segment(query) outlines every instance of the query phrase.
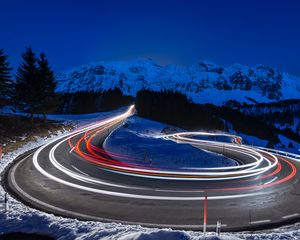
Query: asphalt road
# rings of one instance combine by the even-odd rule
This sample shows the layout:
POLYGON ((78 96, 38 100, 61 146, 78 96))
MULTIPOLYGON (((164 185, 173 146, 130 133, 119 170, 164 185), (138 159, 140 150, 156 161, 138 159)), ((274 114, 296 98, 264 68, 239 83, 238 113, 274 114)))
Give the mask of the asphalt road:
MULTIPOLYGON (((261 173, 251 176, 243 176, 243 169, 235 174, 221 170, 221 174, 226 179, 218 180, 209 176, 204 176, 208 180, 204 180, 202 171, 198 176, 188 177, 183 173, 165 174, 152 173, 157 170, 146 161, 136 171, 130 166, 125 166, 106 153, 94 147, 100 147, 107 136, 129 116, 125 115, 121 117, 93 125, 76 133, 69 135, 50 143, 42 148, 22 155, 6 170, 4 184, 6 189, 14 196, 32 207, 58 215, 85 220, 94 220, 108 222, 117 222, 154 227, 171 227, 175 229, 184 229, 201 230, 203 226, 203 212, 204 195, 208 196, 207 220, 208 230, 214 230, 218 220, 222 221, 222 231, 233 231, 263 229, 300 220, 300 212, 299 163, 287 157, 278 156, 278 163, 261 173)), ((198 143, 193 145, 215 152, 223 153, 228 157, 234 158, 241 164, 251 164, 254 158, 243 151, 236 151, 236 144, 219 145, 198 143)), ((259 167, 263 168, 274 161, 269 154, 257 148, 255 152, 270 160, 259 163, 259 167)))

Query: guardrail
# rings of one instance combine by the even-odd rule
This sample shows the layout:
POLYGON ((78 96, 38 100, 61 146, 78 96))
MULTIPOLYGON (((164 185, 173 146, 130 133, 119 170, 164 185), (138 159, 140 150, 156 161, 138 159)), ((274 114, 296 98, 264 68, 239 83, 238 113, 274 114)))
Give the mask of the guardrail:
POLYGON ((292 153, 279 150, 273 149, 262 147, 256 147, 258 148, 266 151, 269 152, 275 153, 275 154, 288 157, 293 159, 297 161, 300 161, 300 155, 292 153))

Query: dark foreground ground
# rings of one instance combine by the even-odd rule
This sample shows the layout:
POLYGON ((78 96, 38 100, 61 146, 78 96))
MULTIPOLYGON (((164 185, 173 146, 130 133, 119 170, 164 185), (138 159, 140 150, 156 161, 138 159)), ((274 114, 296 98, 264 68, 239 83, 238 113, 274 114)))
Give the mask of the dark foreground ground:
POLYGON ((23 233, 16 232, 14 233, 9 233, 1 235, 0 236, 0 240, 17 240, 15 239, 22 240, 52 240, 56 239, 49 236, 37 234, 33 234, 23 233))
POLYGON ((15 150, 28 142, 35 140, 36 137, 45 137, 55 133, 60 130, 67 129, 71 128, 71 126, 66 125, 61 122, 47 120, 45 121, 40 118, 34 118, 33 121, 28 117, 8 115, 0 115, 0 145, 2 145, 4 154, 5 153, 15 150))

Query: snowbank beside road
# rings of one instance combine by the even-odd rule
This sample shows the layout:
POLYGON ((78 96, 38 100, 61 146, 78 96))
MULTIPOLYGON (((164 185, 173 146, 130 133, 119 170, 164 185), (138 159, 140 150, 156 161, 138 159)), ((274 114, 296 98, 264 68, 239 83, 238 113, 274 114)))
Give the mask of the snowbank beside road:
MULTIPOLYGON (((128 107, 124 107, 108 112, 100 112, 84 114, 46 114, 48 120, 61 121, 70 121, 74 123, 78 123, 82 124, 104 119, 104 118, 113 116, 125 111, 128 107)), ((10 107, 6 107, 1 109, 0 110, 0 115, 11 115, 24 116, 28 116, 28 113, 17 112, 13 112, 11 108, 10 107)), ((42 117, 42 115, 40 114, 34 114, 35 117, 42 117)))

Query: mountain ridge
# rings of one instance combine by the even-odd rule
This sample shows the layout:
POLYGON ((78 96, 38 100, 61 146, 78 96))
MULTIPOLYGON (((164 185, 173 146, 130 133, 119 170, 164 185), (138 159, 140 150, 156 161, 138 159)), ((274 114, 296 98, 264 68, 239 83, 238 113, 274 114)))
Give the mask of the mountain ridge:
POLYGON ((128 61, 100 62, 87 64, 56 75, 57 84, 57 92, 62 93, 89 92, 100 92, 118 87, 125 95, 135 96, 138 91, 142 89, 147 89, 155 91, 168 90, 179 91, 187 95, 189 99, 195 103, 209 103, 217 105, 223 105, 232 100, 241 103, 265 103, 289 99, 299 99, 300 93, 300 77, 294 76, 265 65, 258 65, 251 67, 235 64, 225 67, 213 63, 208 61, 202 61, 187 67, 174 65, 170 64, 165 66, 160 65, 151 59, 140 59, 128 61))

